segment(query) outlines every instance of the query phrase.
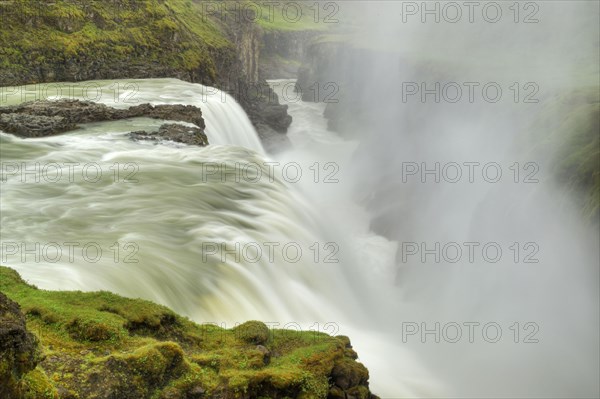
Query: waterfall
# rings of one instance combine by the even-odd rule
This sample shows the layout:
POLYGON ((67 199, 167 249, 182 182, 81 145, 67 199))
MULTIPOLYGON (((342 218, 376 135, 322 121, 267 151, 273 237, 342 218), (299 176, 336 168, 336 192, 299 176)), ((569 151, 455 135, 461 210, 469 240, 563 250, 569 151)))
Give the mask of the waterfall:
POLYGON ((94 85, 95 93, 114 93, 116 88, 121 88, 117 101, 109 95, 100 96, 99 100, 109 106, 122 107, 145 103, 150 103, 154 105, 165 104, 174 104, 193 105, 201 108, 206 125, 206 132, 211 144, 235 145, 253 150, 261 154, 264 153, 262 145, 250 121, 242 108, 233 97, 225 92, 215 88, 198 84, 193 84, 174 79, 155 79, 151 80, 125 80, 90 82, 85 82, 79 86, 94 85))
MULTIPOLYGON (((132 96, 139 103, 196 105, 202 108, 210 145, 204 148, 130 141, 125 135, 128 131, 157 128, 162 122, 145 118, 90 124, 69 134, 37 139, 23 139, 1 133, 2 163, 37 169, 37 174, 23 176, 19 173, 6 175, 2 185, 2 263, 18 270, 28 281, 46 289, 111 290, 130 297, 141 297, 162 303, 201 322, 231 323, 254 319, 303 323, 328 322, 333 314, 337 320, 345 317, 332 299, 344 291, 344 275, 339 264, 325 264, 313 261, 319 249, 319 260, 324 261, 328 232, 320 226, 314 209, 286 178, 284 166, 276 166, 264 154, 256 133, 242 109, 230 96, 215 89, 171 79, 129 81, 81 82, 81 86, 99 87, 105 91, 113 85, 127 86, 131 91, 118 97, 132 96), (71 178, 65 165, 62 179, 48 176, 43 167, 53 164, 74 164, 71 178), (40 251, 22 256, 13 249, 21 244, 35 252, 36 242, 40 251), (101 177, 95 182, 98 170, 101 177)), ((131 106, 130 102, 115 102, 112 96, 99 101, 118 107, 131 106)))
MULTIPOLYGON (((212 144, 204 148, 165 143, 134 142, 125 136, 128 131, 157 128, 162 122, 145 118, 89 124, 72 133, 39 139, 23 139, 0 132, 2 165, 16 164, 29 168, 30 173, 3 173, 1 199, 0 262, 17 270, 27 281, 44 289, 77 290, 108 290, 125 296, 149 299, 166 305, 200 323, 216 323, 228 327, 254 318, 278 327, 310 329, 351 336, 366 365, 380 364, 373 373, 373 389, 384 395, 414 395, 435 391, 436 381, 424 371, 417 360, 381 331, 376 319, 368 316, 378 304, 364 295, 375 290, 372 271, 393 261, 393 244, 369 232, 368 215, 351 201, 346 184, 327 184, 326 177, 348 181, 347 163, 357 146, 327 131, 320 104, 295 103, 289 105, 296 120, 289 134, 299 150, 285 152, 272 159, 263 153, 254 130, 236 102, 213 89, 170 79, 152 79, 132 81, 80 82, 81 86, 129 88, 129 93, 119 93, 119 101, 135 93, 136 103, 200 105, 206 120, 208 138, 212 144), (45 165, 64 165, 62 178, 56 179, 55 169, 45 170, 45 165), (337 171, 324 166, 334 156, 341 170, 337 171), (219 93, 211 100, 201 93, 219 93), (402 378, 394 377, 396 370, 402 370, 402 378), (319 165, 317 174, 313 162, 321 160, 319 165), (296 179, 298 167, 303 178, 296 179), (386 358, 392 352, 397 358, 386 358)), ((97 99, 111 106, 124 107, 132 104, 117 101, 112 97, 97 99)))
MULTIPOLYGON (((548 187, 517 192, 502 185, 445 186, 399 185, 399 170, 389 159, 434 160, 442 155, 460 157, 480 148, 480 157, 510 153, 512 141, 500 135, 491 143, 480 138, 481 126, 512 127, 505 119, 511 109, 430 114, 431 109, 416 107, 398 115, 399 98, 387 90, 365 98, 389 114, 360 140, 345 139, 327 130, 323 104, 289 103, 294 122, 288 134, 294 149, 268 157, 246 115, 233 98, 213 88, 167 79, 78 82, 77 86, 94 88, 96 95, 80 96, 121 108, 142 103, 198 105, 203 111, 210 146, 204 148, 130 141, 127 131, 157 128, 162 122, 145 118, 89 124, 69 134, 37 139, 22 139, 0 132, 1 163, 28 167, 24 174, 3 174, 1 198, 0 262, 19 271, 26 280, 44 289, 109 290, 129 297, 140 297, 159 302, 197 321, 231 325, 251 319, 315 329, 348 335, 370 372, 372 390, 383 397, 474 397, 506 395, 530 396, 597 393, 597 303, 597 266, 589 261, 597 257, 597 234, 581 228, 573 210, 559 210, 548 187), (396 255, 400 240, 455 240, 511 238, 519 228, 518 240, 538 239, 546 254, 539 265, 511 265, 507 262, 477 269, 475 265, 399 265, 396 255), (468 322, 500 322, 506 339, 496 344, 462 341, 457 344, 421 342, 418 335, 406 343, 402 336, 406 322, 431 327, 438 321, 445 325, 468 322), (368 210, 355 201, 357 190, 364 199, 378 186, 390 188, 394 200, 386 205, 406 205, 401 218, 388 220, 396 236, 385 238, 371 231, 373 220, 381 216, 382 207, 368 210), (534 345, 513 344, 511 325, 530 321, 538 321, 540 342, 534 345), (388 124, 409 121, 400 134, 388 124), (453 130, 441 138, 434 133, 450 125, 453 130), (64 165, 60 179, 55 175, 55 164, 64 165), (546 221, 542 235, 534 222, 546 221), (492 205, 501 198, 500 211, 492 205), (501 223, 509 219, 516 221, 510 226, 501 223)), ((373 87, 393 90, 395 81, 383 82, 403 60, 393 54, 371 61, 376 70, 373 87)))

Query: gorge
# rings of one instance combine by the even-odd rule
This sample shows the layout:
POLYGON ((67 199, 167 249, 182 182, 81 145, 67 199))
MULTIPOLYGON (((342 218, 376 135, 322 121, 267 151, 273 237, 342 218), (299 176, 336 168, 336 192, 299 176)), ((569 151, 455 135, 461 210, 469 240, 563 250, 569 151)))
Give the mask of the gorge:
POLYGON ((67 0, 39 9, 22 0, 1 5, 3 20, 0 79, 1 231, 0 284, 0 378, 7 397, 316 398, 483 397, 595 397, 599 393, 598 296, 598 64, 598 5, 587 2, 539 4, 539 24, 516 24, 507 2, 498 25, 484 20, 456 24, 399 23, 412 2, 282 3, 307 13, 293 24, 280 7, 271 10, 281 18, 262 19, 271 3, 168 0, 88 3, 67 0), (93 102, 67 133, 31 137, 32 128, 13 115, 71 119, 54 105, 93 102), (432 88, 462 84, 499 87, 504 96, 456 99, 432 88), (194 145, 154 136, 175 123, 180 127, 171 137, 206 135, 194 145), (465 163, 482 172, 457 179, 448 172, 465 163), (424 84, 427 95, 407 96, 401 89, 424 84))

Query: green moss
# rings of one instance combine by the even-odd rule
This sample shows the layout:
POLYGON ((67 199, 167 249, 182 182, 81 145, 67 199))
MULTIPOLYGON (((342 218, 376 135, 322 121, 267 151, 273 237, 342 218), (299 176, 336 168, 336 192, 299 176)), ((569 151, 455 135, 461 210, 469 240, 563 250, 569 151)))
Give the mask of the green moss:
POLYGON ((0 266, 0 290, 20 305, 27 318, 27 328, 39 337, 45 358, 34 371, 29 373, 23 383, 32 398, 54 398, 59 386, 82 397, 90 397, 99 392, 122 398, 181 398, 204 393, 204 397, 253 398, 263 397, 274 398, 327 398, 332 373, 342 367, 352 375, 360 375, 360 380, 364 379, 363 366, 348 357, 349 340, 345 337, 332 337, 324 333, 269 329, 263 322, 249 321, 229 330, 213 325, 198 325, 164 307, 144 300, 124 298, 107 292, 73 292, 41 290, 24 282, 14 270, 0 266))
POLYGON ((270 332, 268 327, 263 323, 259 321, 248 321, 234 328, 233 330, 238 338, 245 342, 255 344, 264 344, 269 338, 270 332))
POLYGON ((183 71, 207 73, 206 79, 214 79, 215 66, 211 56, 214 51, 234 46, 223 34, 218 22, 202 16, 202 7, 200 3, 183 0, 111 1, 105 0, 90 2, 75 0, 63 0, 50 3, 32 2, 28 0, 15 0, 11 3, 0 4, 3 28, 0 32, 0 57, 4 69, 23 70, 33 65, 50 70, 65 67, 65 61, 73 62, 122 63, 129 65, 142 64, 154 59, 161 65, 183 71))
POLYGON ((125 361, 125 368, 143 380, 144 386, 163 385, 168 379, 176 379, 189 369, 184 360, 184 353, 181 347, 177 343, 171 342, 161 342, 147 345, 135 350, 132 354, 120 355, 111 359, 117 359, 125 361))
POLYGON ((57 391, 42 369, 38 367, 34 370, 28 373, 23 379, 22 384, 26 387, 24 391, 24 399, 58 399, 59 397, 57 391))
MULTIPOLYGON (((314 2, 307 2, 288 0, 283 0, 276 2, 244 0, 221 0, 217 2, 206 2, 200 1, 188 2, 186 7, 200 6, 201 11, 200 15, 204 15, 216 22, 225 23, 230 22, 237 23, 241 21, 254 22, 267 31, 325 31, 339 23, 335 17, 339 18, 339 8, 335 3, 326 7, 322 4, 318 5, 314 2)), ((177 9, 181 12, 183 7, 179 3, 177 9)))
POLYGON ((276 2, 251 2, 261 7, 258 16, 257 22, 264 30, 297 31, 305 31, 310 30, 325 31, 337 24, 337 21, 339 9, 337 5, 332 3, 326 10, 322 5, 315 2, 302 2, 287 0, 276 2))

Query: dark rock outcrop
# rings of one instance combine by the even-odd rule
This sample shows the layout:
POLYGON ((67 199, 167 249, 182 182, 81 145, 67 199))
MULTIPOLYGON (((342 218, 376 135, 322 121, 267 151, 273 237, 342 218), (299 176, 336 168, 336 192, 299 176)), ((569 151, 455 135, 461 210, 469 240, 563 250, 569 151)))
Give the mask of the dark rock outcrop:
POLYGON ((270 129, 278 133, 286 133, 292 122, 292 118, 287 111, 289 106, 280 104, 278 96, 271 88, 266 81, 261 81, 250 83, 242 79, 231 78, 224 90, 234 97, 234 98, 243 108, 260 135, 264 132, 270 129))
POLYGON ((343 77, 339 75, 338 62, 349 49, 348 44, 341 42, 335 42, 313 41, 306 48, 302 66, 298 70, 296 89, 302 96, 303 101, 312 102, 319 102, 323 100, 319 94, 324 94, 322 90, 328 82, 335 84, 339 87, 342 82, 343 77), (322 89, 317 91, 316 88, 322 89))
POLYGON ((180 121, 196 124, 200 134, 204 134, 205 125, 201 110, 195 106, 175 105, 158 105, 144 104, 125 109, 118 109, 94 102, 64 99, 56 101, 39 101, 29 102, 14 106, 0 107, 0 129, 6 132, 15 134, 22 137, 42 137, 57 134, 76 129, 78 123, 84 123, 119 120, 136 117, 147 117, 157 119, 180 121))
POLYGON ((20 381, 24 375, 35 368, 41 359, 38 340, 35 336, 26 329, 26 324, 24 316, 21 312, 19 305, 0 292, 0 398, 18 398, 22 396, 22 391, 20 381))
POLYGON ((273 127, 277 131, 282 132, 286 132, 292 121, 292 117, 287 114, 288 105, 269 104, 265 105, 263 104, 259 104, 259 111, 263 118, 269 126, 273 127))
POLYGON ((257 131, 259 136, 266 151, 270 153, 273 153, 290 149, 292 145, 290 139, 286 134, 282 134, 276 131, 270 127, 264 124, 259 124, 257 127, 257 131))
POLYGON ((147 140, 160 142, 163 141, 169 141, 181 143, 189 145, 204 146, 209 144, 206 134, 200 128, 186 126, 179 124, 163 124, 157 132, 136 131, 129 134, 133 140, 147 140))
POLYGON ((368 383, 369 377, 369 373, 366 367, 362 364, 356 361, 358 355, 353 349, 349 338, 345 336, 337 336, 338 339, 343 342, 343 348, 344 356, 336 360, 329 376, 331 384, 327 398, 330 399, 378 399, 380 398, 370 392, 368 383))
POLYGON ((288 105, 280 105, 277 96, 266 82, 265 78, 273 78, 273 76, 265 77, 259 73, 259 69, 264 31, 255 21, 255 11, 251 8, 244 9, 244 17, 240 17, 234 10, 225 7, 225 12, 220 19, 224 32, 234 45, 237 62, 228 64, 225 68, 217 69, 217 76, 216 85, 232 95, 247 113, 249 118, 257 130, 261 138, 271 136, 273 132, 286 133, 293 119, 287 114, 288 105))
POLYGON ((74 130, 77 126, 61 116, 41 116, 28 114, 12 113, 0 114, 0 128, 4 131, 25 137, 42 137, 74 130))

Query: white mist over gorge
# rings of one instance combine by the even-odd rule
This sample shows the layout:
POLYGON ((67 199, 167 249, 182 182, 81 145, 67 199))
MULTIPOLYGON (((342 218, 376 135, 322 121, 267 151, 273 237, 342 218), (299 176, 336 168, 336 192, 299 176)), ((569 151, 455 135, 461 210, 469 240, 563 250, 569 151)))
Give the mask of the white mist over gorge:
MULTIPOLYGON (((23 320, 44 354, 26 371, 0 362, 1 393, 11 398, 36 397, 33 373, 48 386, 49 397, 272 398, 592 398, 600 396, 600 3, 593 1, 473 2, 354 1, 350 2, 223 2, 172 0, 148 2, 146 10, 124 4, 128 23, 148 36, 147 40, 111 21, 97 5, 86 7, 68 1, 71 13, 40 10, 32 31, 47 32, 58 43, 38 46, 39 58, 24 58, 25 41, 0 53, 0 265, 17 271, 24 281, 50 293, 31 292, 1 267, 0 297, 19 303, 23 320), (105 292, 152 301, 202 326, 236 327, 250 319, 265 323, 270 329, 264 339, 213 338, 209 328, 195 341, 177 329, 186 322, 142 314, 147 305, 120 310, 117 300, 80 299, 62 291, 105 292), (182 366, 135 366, 160 371, 158 378, 130 371, 130 356, 170 344, 181 346, 182 366), (326 346, 316 332, 350 337, 352 344, 326 346), (112 323, 126 329, 128 338, 97 333, 112 323), (102 318, 108 313, 133 318, 124 323, 102 318), (70 307, 87 304, 95 310, 80 308, 81 315, 70 316, 70 307), (69 53, 69 41, 81 45, 77 58, 69 53), (284 330, 299 330, 297 338, 286 340, 284 330), (127 377, 102 374, 113 367, 127 377), (77 364, 70 351, 86 354, 77 364)), ((12 305, 0 301, 0 354, 9 360, 15 351, 2 331, 16 330, 7 314, 12 305)), ((1 39, 10 38, 31 12, 22 4, 19 12, 1 7, 9 24, 1 39)), ((163 348, 155 358, 170 358, 163 348)))

